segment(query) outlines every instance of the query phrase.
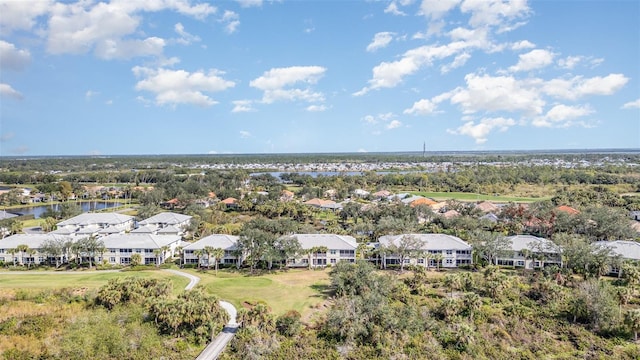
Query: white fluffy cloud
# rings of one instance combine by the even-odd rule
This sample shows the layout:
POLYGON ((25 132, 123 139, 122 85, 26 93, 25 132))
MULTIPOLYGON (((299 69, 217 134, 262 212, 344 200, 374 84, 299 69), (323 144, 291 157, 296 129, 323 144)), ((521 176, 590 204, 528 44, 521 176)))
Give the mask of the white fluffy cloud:
POLYGON ((181 37, 177 39, 177 42, 184 45, 188 45, 194 42, 198 42, 201 40, 200 37, 191 34, 184 29, 184 26, 180 23, 176 23, 174 27, 174 31, 181 37))
POLYGON ((311 105, 306 108, 306 111, 311 112, 322 112, 327 110, 327 107, 324 105, 311 105))
POLYGON ((234 86, 234 82, 223 79, 221 76, 225 73, 215 69, 211 69, 207 74, 201 71, 190 73, 184 70, 172 70, 161 68, 154 69, 145 67, 136 66, 132 69, 136 76, 143 79, 136 84, 136 90, 141 91, 148 91, 155 94, 155 100, 158 105, 164 105, 191 104, 202 106, 210 106, 216 104, 217 102, 204 93, 223 91, 234 86))
POLYGON ((403 111, 404 114, 413 115, 428 115, 436 112, 437 107, 436 103, 428 99, 422 99, 414 103, 412 107, 403 111))
POLYGON ((27 66, 31 58, 30 51, 16 48, 14 44, 1 40, 0 41, 0 70, 17 70, 15 71, 23 70, 27 66))
POLYGON ((611 95, 623 87, 630 79, 622 74, 610 74, 601 78, 600 76, 589 78, 585 78, 581 76, 577 76, 570 78, 558 78, 549 80, 544 82, 541 90, 548 95, 557 98, 573 100, 589 95, 611 95))
POLYGON ((452 92, 451 103, 458 104, 462 107, 464 113, 469 114, 481 111, 494 112, 502 111, 515 112, 522 112, 526 114, 538 114, 542 113, 545 102, 541 97, 539 92, 526 81, 521 81, 511 76, 497 76, 468 74, 465 78, 467 84, 467 88, 458 88, 452 92))
POLYGON ((371 43, 367 46, 366 50, 369 52, 372 52, 385 47, 389 45, 393 39, 394 33, 390 32, 380 32, 375 34, 373 39, 371 43))
POLYGON ((624 109, 630 109, 639 108, 640 110, 640 98, 637 100, 625 103, 622 107, 624 109))
POLYGON ((571 106, 562 104, 559 104, 552 107, 544 116, 535 118, 532 122, 532 125, 538 127, 567 127, 573 125, 575 119, 592 114, 594 111, 590 106, 586 105, 571 106))
POLYGON ((509 70, 514 72, 523 71, 527 71, 542 68, 552 64, 555 54, 547 50, 541 49, 536 49, 527 53, 519 55, 519 60, 517 64, 509 68, 509 70))
POLYGON ((245 8, 254 7, 258 7, 262 6, 263 0, 236 0, 240 5, 241 7, 245 8))
POLYGON ((108 3, 83 1, 72 3, 57 3, 51 7, 50 13, 47 46, 49 52, 55 54, 62 54, 66 53, 79 54, 95 51, 97 56, 107 59, 138 56, 155 55, 162 51, 164 40, 156 37, 136 38, 141 20, 140 13, 147 12, 156 12, 164 10, 171 10, 199 19, 203 19, 216 12, 216 8, 206 3, 192 5, 188 0, 171 0, 137 1, 115 0, 108 3), (133 55, 127 55, 133 50, 133 55))
POLYGON ((21 100, 23 99, 23 95, 8 84, 4 83, 0 83, 0 96, 13 98, 16 99, 21 100))
POLYGON ((454 130, 448 129, 447 132, 458 135, 465 135, 473 138, 477 144, 482 144, 486 142, 488 134, 496 129, 499 131, 505 131, 510 127, 516 124, 515 120, 509 118, 500 117, 496 118, 484 118, 477 123, 473 121, 469 121, 454 130))
POLYGON ((2 14, 2 21, 0 21, 0 33, 7 34, 17 30, 30 30, 35 26, 37 17, 44 15, 48 13, 54 0, 28 1, 4 0, 0 0, 0 14, 2 14))
POLYGON ((232 102, 234 104, 234 108, 232 109, 232 113, 251 112, 255 111, 255 110, 252 105, 252 101, 250 100, 237 100, 232 102))
POLYGON ((469 24, 473 27, 493 26, 498 27, 498 32, 509 31, 521 25, 518 21, 526 17, 531 13, 526 0, 515 0, 511 1, 497 0, 464 0, 460 6, 461 12, 471 14, 469 24))
POLYGON ((309 88, 294 88, 291 86, 301 84, 309 86, 315 84, 324 74, 326 70, 324 67, 316 66, 294 66, 283 68, 274 68, 267 71, 261 76, 251 81, 250 86, 263 91, 263 96, 262 100, 265 104, 283 100, 288 101, 293 101, 300 100, 310 102, 320 102, 324 101, 324 96, 322 93, 313 91, 309 88))
POLYGON ((244 139, 252 137, 252 135, 249 131, 241 130, 239 133, 241 138, 244 139))
POLYGON ((537 47, 534 44, 527 40, 521 40, 523 41, 516 42, 511 44, 510 47, 513 50, 519 50, 533 48, 537 47))
POLYGON ((240 24, 239 15, 236 13, 232 11, 228 10, 226 10, 219 21, 225 25, 224 27, 226 32, 230 34, 235 33, 240 24))
POLYGON ((397 128, 401 126, 402 126, 402 122, 398 120, 391 120, 386 126, 386 128, 390 130, 393 129, 397 128))

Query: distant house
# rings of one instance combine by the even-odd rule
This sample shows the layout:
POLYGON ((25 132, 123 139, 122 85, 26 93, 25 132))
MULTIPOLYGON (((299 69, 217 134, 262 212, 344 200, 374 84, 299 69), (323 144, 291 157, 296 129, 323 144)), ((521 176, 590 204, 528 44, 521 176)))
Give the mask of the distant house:
MULTIPOLYGON (((622 259, 636 262, 640 262, 640 243, 635 241, 629 241, 618 240, 614 241, 597 241, 591 244, 595 250, 603 248, 609 249, 612 257, 618 257, 622 259)), ((616 275, 620 273, 621 269, 615 266, 610 266, 610 273, 616 275)))
POLYGON ((420 197, 420 198, 410 202, 409 205, 411 207, 415 207, 421 205, 429 206, 430 207, 433 205, 437 204, 437 202, 431 199, 423 197, 420 197))
POLYGON ((540 268, 551 265, 562 266, 561 248, 550 240, 530 235, 516 235, 507 237, 510 243, 508 252, 497 258, 497 264, 502 265, 518 267, 523 267, 527 269, 540 268))
POLYGON ((355 262, 356 256, 357 242, 354 237, 350 236, 330 234, 295 234, 290 236, 296 237, 303 250, 307 252, 317 248, 325 247, 327 251, 320 251, 309 254, 299 254, 286 262, 289 267, 308 267, 311 260, 311 267, 323 267, 330 264, 334 265, 341 261, 355 262))
POLYGON ((481 220, 485 220, 493 223, 497 223, 499 219, 499 217, 495 214, 490 212, 484 215, 479 218, 481 220))
POLYGON ((107 260, 108 263, 112 264, 129 265, 131 262, 131 256, 136 253, 141 255, 142 260, 142 264, 150 264, 163 263, 168 259, 172 257, 176 251, 177 247, 181 245, 181 237, 176 235, 131 234, 115 234, 101 238, 106 249, 105 253, 97 261, 107 260))
POLYGON ((137 224, 145 229, 144 232, 146 232, 153 229, 152 233, 163 234, 170 234, 183 235, 186 231, 191 222, 192 216, 169 212, 163 212, 141 221, 137 224))
POLYGON ((334 210, 343 208, 342 207, 342 206, 336 203, 335 201, 316 198, 304 202, 305 206, 306 205, 312 206, 317 208, 326 209, 330 209, 334 210))
POLYGON ((363 189, 357 189, 353 191, 353 193, 354 195, 360 197, 365 197, 370 195, 370 192, 363 189))
POLYGON ((488 201, 483 201, 475 205, 475 207, 484 213, 488 213, 497 212, 499 209, 499 207, 492 203, 488 201))
POLYGON ((280 198, 281 201, 285 202, 293 200, 295 194, 291 191, 285 189, 281 191, 280 198))
POLYGON ((236 198, 230 197, 221 201, 221 203, 225 205, 227 209, 237 209, 238 205, 238 201, 236 198))
POLYGON ((445 212, 441 215, 447 219, 451 219, 457 217, 461 215, 458 211, 454 210, 449 210, 445 212))
POLYGON ((555 208, 556 210, 557 211, 566 213, 570 215, 575 215, 580 214, 580 211, 569 206, 565 205, 562 205, 555 208))
POLYGON ((58 223, 56 224, 58 229, 52 232, 55 234, 63 235, 96 236, 100 235, 100 232, 108 228, 112 228, 109 231, 113 233, 127 232, 133 229, 134 225, 134 217, 116 213, 84 213, 77 216, 58 223))
POLYGON ((630 216, 633 220, 637 221, 640 221, 640 211, 632 211, 630 212, 630 216))
POLYGON ((381 190, 376 192, 375 192, 371 195, 375 198, 387 198, 393 194, 389 191, 385 190, 381 190))
MULTIPOLYGON (((224 257, 218 261, 219 263, 229 265, 231 264, 239 266, 244 261, 244 257, 238 253, 237 243, 239 238, 238 236, 222 234, 212 234, 188 245, 183 248, 183 264, 198 264, 198 256, 196 252, 198 250, 202 250, 208 246, 215 248, 220 248, 224 250, 224 257)), ((208 266, 208 260, 206 255, 200 255, 200 266, 208 266)))
MULTIPOLYGON (((409 236, 413 237, 421 241, 422 245, 419 249, 413 249, 418 255, 403 259, 406 266, 407 264, 429 267, 434 267, 438 266, 438 260, 436 256, 442 256, 442 267, 449 268, 472 264, 472 246, 459 238, 454 236, 443 234, 403 234, 399 235, 388 235, 380 237, 379 243, 374 246, 387 248, 395 246, 400 247, 404 237, 409 236)), ((401 260, 397 254, 385 254, 382 261, 387 265, 399 264, 401 260)))

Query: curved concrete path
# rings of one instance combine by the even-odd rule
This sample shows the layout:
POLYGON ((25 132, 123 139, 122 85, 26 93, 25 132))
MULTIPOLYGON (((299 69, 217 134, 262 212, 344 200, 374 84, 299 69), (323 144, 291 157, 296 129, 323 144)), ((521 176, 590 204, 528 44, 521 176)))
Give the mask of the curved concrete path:
MULTIPOLYGON (((215 360, 225 348, 227 344, 231 341, 238 329, 237 318, 237 310, 231 303, 221 300, 219 302, 221 306, 229 315, 229 321, 222 330, 211 343, 210 342, 195 360, 215 360)), ((190 280, 189 284, 185 287, 185 290, 192 290, 200 280, 200 278, 194 275, 177 270, 165 269, 164 271, 177 275, 189 278, 190 280)))
POLYGON ((176 270, 170 269, 166 269, 163 271, 167 272, 171 272, 170 273, 188 278, 190 280, 189 284, 185 287, 185 290, 190 290, 194 288, 199 282, 200 278, 194 275, 176 270))

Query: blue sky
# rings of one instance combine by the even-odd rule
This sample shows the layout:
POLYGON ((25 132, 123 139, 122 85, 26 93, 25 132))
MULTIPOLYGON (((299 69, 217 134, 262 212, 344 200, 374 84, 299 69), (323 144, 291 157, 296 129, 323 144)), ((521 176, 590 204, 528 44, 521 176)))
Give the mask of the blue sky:
POLYGON ((0 155, 85 155, 422 151, 423 141, 431 151, 614 148, 640 148, 640 1, 409 0, 373 1, 240 1, 152 0, 72 1, 0 0, 0 155))

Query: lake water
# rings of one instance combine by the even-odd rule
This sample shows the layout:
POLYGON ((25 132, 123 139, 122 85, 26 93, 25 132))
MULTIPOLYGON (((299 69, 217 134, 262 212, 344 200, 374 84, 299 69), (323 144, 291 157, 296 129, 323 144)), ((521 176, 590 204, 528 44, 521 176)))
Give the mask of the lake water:
MULTIPOLYGON (((14 214, 25 215, 29 215, 33 214, 35 218, 40 218, 42 214, 46 212, 49 209, 58 210, 59 204, 55 204, 51 205, 45 205, 29 207, 21 208, 13 208, 6 211, 14 214)), ((120 203, 113 202, 93 201, 86 201, 82 202, 76 202, 81 208, 83 212, 86 212, 111 208, 113 208, 123 205, 120 203)))

